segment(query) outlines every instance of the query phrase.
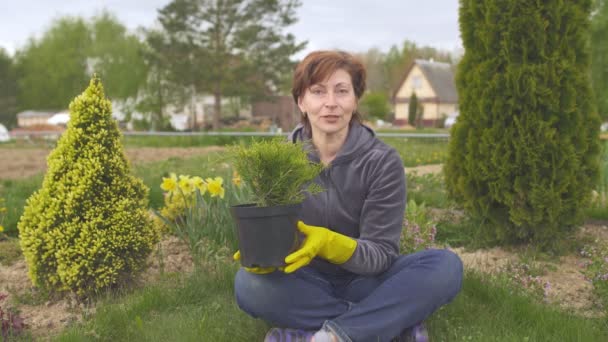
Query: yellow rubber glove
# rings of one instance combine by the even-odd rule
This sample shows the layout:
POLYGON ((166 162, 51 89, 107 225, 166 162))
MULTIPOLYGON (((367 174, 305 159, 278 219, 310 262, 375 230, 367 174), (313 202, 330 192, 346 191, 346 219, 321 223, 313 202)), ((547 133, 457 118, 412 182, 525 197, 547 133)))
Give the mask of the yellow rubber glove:
MULTIPOLYGON (((253 267, 251 268, 247 267, 243 267, 245 270, 251 273, 258 274, 267 274, 276 271, 276 267, 253 267)), ((240 261, 241 257, 239 249, 238 251, 234 253, 233 258, 236 261, 240 261)))
POLYGON ((291 273, 302 267, 308 265, 316 255, 334 264, 341 264, 347 261, 353 254, 357 246, 357 241, 352 238, 332 231, 326 228, 308 225, 298 220, 298 230, 307 236, 301 248, 285 258, 286 266, 284 270, 285 273, 291 273))

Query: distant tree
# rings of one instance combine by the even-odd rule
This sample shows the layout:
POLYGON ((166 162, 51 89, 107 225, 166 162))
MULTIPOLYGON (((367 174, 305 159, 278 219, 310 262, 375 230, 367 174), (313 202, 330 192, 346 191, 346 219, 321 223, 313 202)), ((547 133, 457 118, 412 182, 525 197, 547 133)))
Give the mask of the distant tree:
POLYGON ((357 54, 357 57, 361 60, 365 67, 367 76, 366 83, 367 89, 373 92, 377 92, 381 91, 388 95, 389 95, 386 79, 386 75, 384 72, 384 66, 385 54, 381 52, 378 48, 370 48, 366 53, 357 54))
POLYGON ((412 92, 408 104, 408 124, 412 126, 415 126, 419 110, 418 105, 418 101, 417 96, 415 92, 412 92))
POLYGON ((69 102, 87 83, 92 73, 96 71, 108 86, 109 91, 108 96, 113 100, 135 97, 145 78, 147 72, 142 53, 143 45, 135 35, 128 33, 124 25, 108 12, 103 12, 89 21, 76 17, 63 17, 55 20, 40 39, 31 38, 23 50, 18 51, 15 58, 17 67, 19 90, 18 96, 20 109, 64 109, 69 102))
POLYGON ((22 109, 64 109, 67 105, 86 85, 89 78, 86 74, 88 53, 91 47, 91 35, 86 22, 82 18, 64 17, 55 21, 39 40, 31 38, 23 50, 17 51, 16 56, 19 84, 18 102, 22 109))
POLYGON ((460 116, 452 129, 447 162, 444 168, 449 195, 463 205, 468 214, 480 219, 482 237, 504 243, 532 242, 551 250, 580 224, 598 174, 599 154, 599 119, 593 102, 589 72, 589 20, 591 0, 573 1, 550 0, 540 1, 518 0, 460 0, 460 26, 465 52, 458 69, 456 83, 459 95, 460 116))
POLYGON ((137 96, 139 90, 145 82, 148 70, 144 58, 144 45, 137 36, 128 32, 126 27, 111 13, 105 11, 91 19, 90 26, 92 37, 92 42, 88 56, 91 63, 89 72, 95 72, 103 81, 107 90, 107 96, 111 99, 125 99, 137 96))
POLYGON ((295 10, 300 4, 298 0, 232 0, 218 1, 174 0, 159 11, 158 19, 168 39, 162 42, 170 46, 161 50, 171 55, 172 73, 179 75, 183 86, 190 88, 196 94, 205 92, 213 94, 215 101, 213 120, 213 128, 217 129, 220 125, 221 103, 222 96, 259 96, 277 89, 284 83, 284 73, 291 73, 293 65, 289 58, 304 47, 304 43, 297 44, 293 35, 283 33, 284 28, 296 22, 295 10))
MULTIPOLYGON (((144 34, 146 46, 143 53, 145 62, 148 70, 147 77, 143 86, 140 90, 136 107, 137 111, 146 115, 146 119, 150 125, 150 129, 154 131, 166 129, 167 123, 165 112, 165 107, 170 104, 177 105, 183 105, 188 95, 191 95, 191 89, 183 87, 178 80, 174 78, 176 75, 170 71, 171 65, 170 52, 162 50, 170 47, 164 43, 165 37, 163 32, 158 30, 145 30, 144 34)), ((195 117, 193 117, 193 124, 195 124, 195 117)))
POLYGON ((388 98, 385 93, 381 92, 367 92, 361 100, 361 106, 365 114, 373 118, 387 121, 390 111, 390 107, 389 103, 388 98))
POLYGON ((6 51, 0 48, 0 122, 10 128, 16 124, 17 98, 17 81, 14 64, 12 59, 6 52, 6 51))
POLYGON ((420 104, 418 104, 416 114, 416 125, 415 125, 417 129, 420 129, 424 127, 424 106, 420 104))
POLYGON ((591 33, 591 75, 599 114, 604 120, 608 120, 608 1, 604 0, 596 0, 596 7, 592 18, 591 33))

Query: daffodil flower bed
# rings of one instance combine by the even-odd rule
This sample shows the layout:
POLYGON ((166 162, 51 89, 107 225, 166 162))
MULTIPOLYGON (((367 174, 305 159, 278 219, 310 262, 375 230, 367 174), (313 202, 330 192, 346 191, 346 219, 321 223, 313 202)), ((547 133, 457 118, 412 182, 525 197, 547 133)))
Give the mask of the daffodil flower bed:
POLYGON ((234 171, 231 184, 227 190, 223 177, 218 176, 203 178, 199 176, 181 175, 170 173, 168 177, 164 177, 160 186, 164 193, 164 206, 156 212, 157 222, 163 231, 175 234, 187 244, 195 261, 200 261, 205 244, 205 240, 211 240, 218 246, 236 247, 236 239, 232 222, 229 211, 229 207, 232 202, 240 200, 244 195, 246 191, 238 174, 234 171))

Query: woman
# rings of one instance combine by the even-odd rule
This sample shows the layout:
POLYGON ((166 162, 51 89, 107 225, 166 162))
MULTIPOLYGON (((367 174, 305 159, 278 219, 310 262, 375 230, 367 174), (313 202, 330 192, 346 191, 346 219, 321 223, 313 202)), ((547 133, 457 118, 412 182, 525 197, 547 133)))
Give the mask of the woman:
POLYGON ((263 269, 240 269, 235 278, 235 291, 238 306, 250 315, 266 320, 283 328, 274 328, 266 335, 266 341, 389 341, 397 337, 412 338, 412 331, 420 330, 420 323, 441 306, 452 300, 460 290, 462 278, 462 264, 458 256, 448 250, 428 250, 408 255, 398 255, 406 200, 406 185, 402 160, 396 151, 376 138, 373 131, 362 124, 356 107, 365 89, 365 70, 362 64, 347 53, 335 51, 318 51, 310 54, 297 66, 294 76, 292 95, 302 113, 302 123, 291 133, 290 140, 308 142, 310 160, 323 163, 327 167, 316 181, 326 189, 323 193, 307 197, 303 204, 298 229, 307 236, 302 246, 286 258, 286 266, 283 270, 263 269))

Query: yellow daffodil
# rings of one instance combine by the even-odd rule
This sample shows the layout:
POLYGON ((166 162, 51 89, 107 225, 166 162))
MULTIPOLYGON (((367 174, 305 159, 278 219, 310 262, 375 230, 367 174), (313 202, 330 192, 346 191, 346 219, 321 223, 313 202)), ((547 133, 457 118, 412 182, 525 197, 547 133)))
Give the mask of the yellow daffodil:
POLYGON ((236 170, 234 171, 233 172, 233 177, 232 181, 235 186, 240 187, 242 183, 242 180, 240 176, 236 170))
POLYGON ((201 177, 195 176, 196 177, 192 177, 191 180, 192 186, 200 191, 201 195, 203 195, 206 193, 207 189, 207 185, 206 183, 201 177))
POLYGON ((218 196, 223 199, 225 194, 225 190, 223 187, 223 180, 221 177, 217 177, 213 179, 211 178, 207 178, 206 181, 207 185, 207 189, 212 197, 216 197, 218 196))
POLYGON ((172 172, 168 178, 164 177, 163 176, 163 181, 161 185, 161 189, 166 191, 171 192, 175 191, 177 188, 177 176, 173 173, 172 172))
POLYGON ((194 189, 193 185, 189 176, 185 175, 180 175, 179 178, 178 185, 180 189, 184 194, 188 194, 193 193, 194 189))
POLYGON ((4 228, 1 224, 0 227, 0 233, 4 231, 4 228))

